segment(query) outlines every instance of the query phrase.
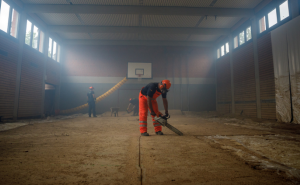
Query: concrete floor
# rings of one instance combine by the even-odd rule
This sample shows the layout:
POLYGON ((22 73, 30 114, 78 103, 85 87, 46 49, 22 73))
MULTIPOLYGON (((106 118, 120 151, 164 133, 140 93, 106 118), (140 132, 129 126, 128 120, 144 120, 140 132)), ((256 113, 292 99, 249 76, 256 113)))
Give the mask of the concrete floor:
POLYGON ((149 137, 140 137, 138 117, 134 117, 123 112, 119 113, 119 117, 111 117, 109 112, 95 118, 89 118, 85 115, 56 121, 36 122, 20 127, 0 132, 0 184, 135 184, 273 184, 300 184, 299 174, 300 164, 300 126, 273 122, 268 120, 254 120, 242 118, 221 117, 211 114, 185 112, 184 116, 180 111, 170 111, 171 118, 168 122, 184 133, 184 136, 178 136, 166 128, 163 128, 164 136, 156 136, 151 121, 148 119, 148 127, 149 137))

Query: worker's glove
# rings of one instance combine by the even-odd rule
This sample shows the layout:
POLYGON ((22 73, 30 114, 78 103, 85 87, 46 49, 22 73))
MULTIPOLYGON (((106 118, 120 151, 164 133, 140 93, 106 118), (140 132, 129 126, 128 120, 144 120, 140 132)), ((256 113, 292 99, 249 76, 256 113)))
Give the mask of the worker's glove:
POLYGON ((154 111, 150 113, 152 116, 156 116, 156 113, 154 111))
POLYGON ((157 112, 156 115, 157 117, 161 117, 163 114, 161 112, 157 112))

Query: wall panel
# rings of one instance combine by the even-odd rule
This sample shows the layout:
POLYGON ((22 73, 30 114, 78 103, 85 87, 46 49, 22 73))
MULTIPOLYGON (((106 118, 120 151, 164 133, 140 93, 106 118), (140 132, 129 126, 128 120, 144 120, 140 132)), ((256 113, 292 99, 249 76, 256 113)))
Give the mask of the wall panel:
POLYGON ((262 112, 262 118, 269 119, 276 119, 276 113, 275 92, 275 87, 274 72, 273 61, 272 48, 271 37, 271 33, 268 33, 258 39, 258 49, 259 71, 260 85, 262 112))
POLYGON ((43 89, 42 84, 44 65, 44 55, 26 45, 24 47, 22 65, 21 75, 20 94, 19 100, 18 117, 33 117, 41 115, 42 95, 42 91, 43 89))
POLYGON ((233 54, 234 88, 235 104, 235 108, 236 114, 240 114, 251 117, 257 117, 256 108, 256 99, 255 76, 254 59, 253 48, 253 43, 248 43, 247 45, 243 45, 239 48, 235 50, 233 54))
POLYGON ((217 87, 217 109, 218 113, 225 114, 230 113, 232 112, 231 107, 231 100, 232 102, 231 93, 231 78, 230 61, 230 57, 231 56, 227 55, 222 57, 216 62, 217 80, 216 79, 217 87))
POLYGON ((18 43, 16 39, 12 38, 7 38, 11 36, 5 35, 0 34, 0 116, 3 116, 3 118, 12 118, 13 116, 14 102, 15 97, 16 79, 17 72, 18 52, 18 43))

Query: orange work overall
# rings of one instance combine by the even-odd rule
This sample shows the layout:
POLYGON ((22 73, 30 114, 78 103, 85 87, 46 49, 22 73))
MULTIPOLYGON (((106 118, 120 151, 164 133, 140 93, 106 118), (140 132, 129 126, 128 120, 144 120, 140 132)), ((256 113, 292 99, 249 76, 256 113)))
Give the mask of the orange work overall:
MULTIPOLYGON (((139 116, 140 124, 139 122, 140 129, 140 133, 144 133, 147 132, 147 121, 148 109, 147 96, 143 95, 140 91, 139 96, 139 116)), ((161 95, 161 93, 157 91, 156 91, 151 99, 151 102, 153 110, 155 113, 156 114, 159 112, 157 103, 156 98, 161 95)), ((162 127, 159 123, 154 120, 154 116, 151 115, 152 117, 153 124, 156 132, 162 131, 162 127)))

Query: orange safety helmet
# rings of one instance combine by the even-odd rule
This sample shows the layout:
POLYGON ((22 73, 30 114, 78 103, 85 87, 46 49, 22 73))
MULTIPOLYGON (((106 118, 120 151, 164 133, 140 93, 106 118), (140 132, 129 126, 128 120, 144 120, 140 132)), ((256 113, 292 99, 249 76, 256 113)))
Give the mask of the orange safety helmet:
POLYGON ((129 100, 129 103, 132 99, 131 97, 129 100))
POLYGON ((162 84, 158 87, 161 89, 164 88, 169 89, 171 86, 171 82, 168 80, 164 80, 160 83, 162 84))
POLYGON ((95 88, 92 86, 88 88, 91 90, 95 88))

